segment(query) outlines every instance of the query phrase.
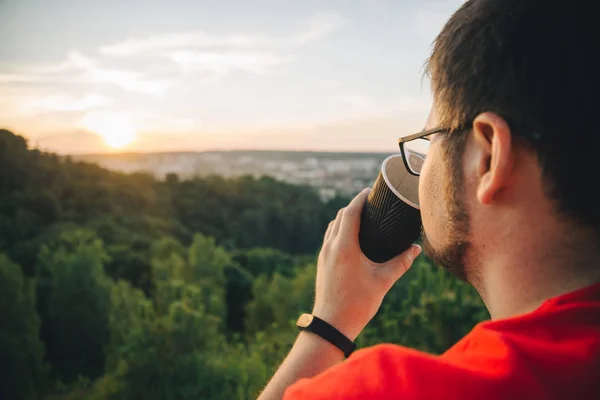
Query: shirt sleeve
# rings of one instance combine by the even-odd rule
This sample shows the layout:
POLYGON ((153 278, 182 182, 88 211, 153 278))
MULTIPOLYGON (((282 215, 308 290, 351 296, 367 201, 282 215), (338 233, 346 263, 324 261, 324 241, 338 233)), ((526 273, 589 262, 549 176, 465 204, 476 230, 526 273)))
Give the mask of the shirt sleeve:
POLYGON ((600 310, 598 284, 543 306, 532 313, 503 320, 483 322, 442 355, 437 356, 399 346, 385 344, 358 351, 346 361, 313 378, 301 380, 289 387, 284 396, 285 400, 310 399, 460 399, 511 400, 552 399, 597 399, 600 391, 599 367, 600 363, 600 310))
MULTIPOLYGON (((480 359, 456 359, 432 355, 403 347, 385 344, 359 351, 343 363, 338 365, 311 379, 304 379, 289 387, 284 396, 284 400, 311 399, 472 399, 484 398, 489 399, 511 398, 511 385, 506 385, 509 373, 504 363, 484 362, 480 359)), ((538 395, 529 390, 526 377, 520 376, 525 386, 519 386, 531 395, 538 395)))

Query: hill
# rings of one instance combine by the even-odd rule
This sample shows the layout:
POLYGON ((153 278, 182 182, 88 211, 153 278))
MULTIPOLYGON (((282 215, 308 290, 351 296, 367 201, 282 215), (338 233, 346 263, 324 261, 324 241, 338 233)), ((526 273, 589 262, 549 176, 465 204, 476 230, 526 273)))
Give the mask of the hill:
MULTIPOLYGON (((324 203, 314 187, 293 185, 267 177, 243 176, 230 179, 215 175, 185 179, 173 174, 160 179, 145 173, 126 174, 106 170, 96 165, 29 149, 24 138, 0 129, 0 371, 0 399, 98 400, 103 399, 254 399, 297 338, 296 318, 313 307, 317 255, 326 226, 348 199, 338 196, 324 203)), ((390 292, 376 317, 357 340, 360 347, 388 341, 435 353, 443 352, 486 316, 485 308, 472 288, 462 284, 421 256, 390 292)))
MULTIPOLYGON (((68 226, 78 226, 93 229, 109 248, 109 254, 115 263, 131 263, 132 254, 147 253, 153 240, 168 234, 188 245, 194 232, 202 232, 215 238, 219 244, 229 248, 240 249, 267 246, 293 254, 311 254, 318 250, 320 238, 329 222, 345 199, 335 198, 323 203, 314 188, 287 184, 268 177, 240 176, 232 180, 215 175, 184 180, 172 175, 167 179, 159 180, 148 174, 140 173, 127 174, 110 171, 93 164, 28 149, 26 140, 5 130, 0 130, 0 250, 6 251, 11 258, 23 266, 28 275, 32 275, 38 248, 68 226)), ((147 273, 148 265, 143 268, 138 265, 130 277, 136 279, 147 273)))

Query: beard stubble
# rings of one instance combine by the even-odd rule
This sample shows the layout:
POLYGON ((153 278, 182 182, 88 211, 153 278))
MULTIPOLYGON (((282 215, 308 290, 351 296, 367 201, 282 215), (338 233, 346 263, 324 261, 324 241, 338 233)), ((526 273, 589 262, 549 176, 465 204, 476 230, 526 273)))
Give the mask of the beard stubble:
POLYGON ((444 181, 444 205, 447 217, 447 237, 443 245, 439 247, 434 247, 423 229, 422 236, 423 251, 434 263, 442 267, 462 281, 468 281, 469 275, 464 261, 465 255, 471 246, 469 240, 469 216, 464 195, 464 180, 462 162, 467 135, 463 132, 453 133, 462 137, 445 137, 443 142, 442 153, 447 169, 443 175, 448 177, 444 181))

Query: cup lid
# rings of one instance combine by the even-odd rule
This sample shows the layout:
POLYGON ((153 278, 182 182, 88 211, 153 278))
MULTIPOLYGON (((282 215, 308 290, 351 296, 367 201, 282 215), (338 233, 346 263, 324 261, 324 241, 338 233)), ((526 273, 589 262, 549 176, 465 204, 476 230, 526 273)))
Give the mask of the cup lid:
POLYGON ((420 209, 420 205, 418 195, 419 177, 412 174, 407 170, 401 154, 395 154, 385 159, 382 165, 382 174, 385 181, 390 190, 403 201, 409 205, 417 209, 420 209))

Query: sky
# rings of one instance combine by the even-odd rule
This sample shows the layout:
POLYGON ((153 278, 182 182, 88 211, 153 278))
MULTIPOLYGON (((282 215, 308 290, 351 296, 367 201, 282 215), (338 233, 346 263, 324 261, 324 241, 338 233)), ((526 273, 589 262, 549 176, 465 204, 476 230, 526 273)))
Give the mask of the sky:
POLYGON ((297 0, 218 0, 0 0, 0 125, 28 138, 30 145, 62 154, 100 153, 119 151, 196 151, 220 149, 278 149, 332 151, 397 151, 397 138, 423 129, 432 100, 427 79, 423 79, 423 65, 431 50, 431 43, 449 16, 459 7, 463 0, 297 0))

